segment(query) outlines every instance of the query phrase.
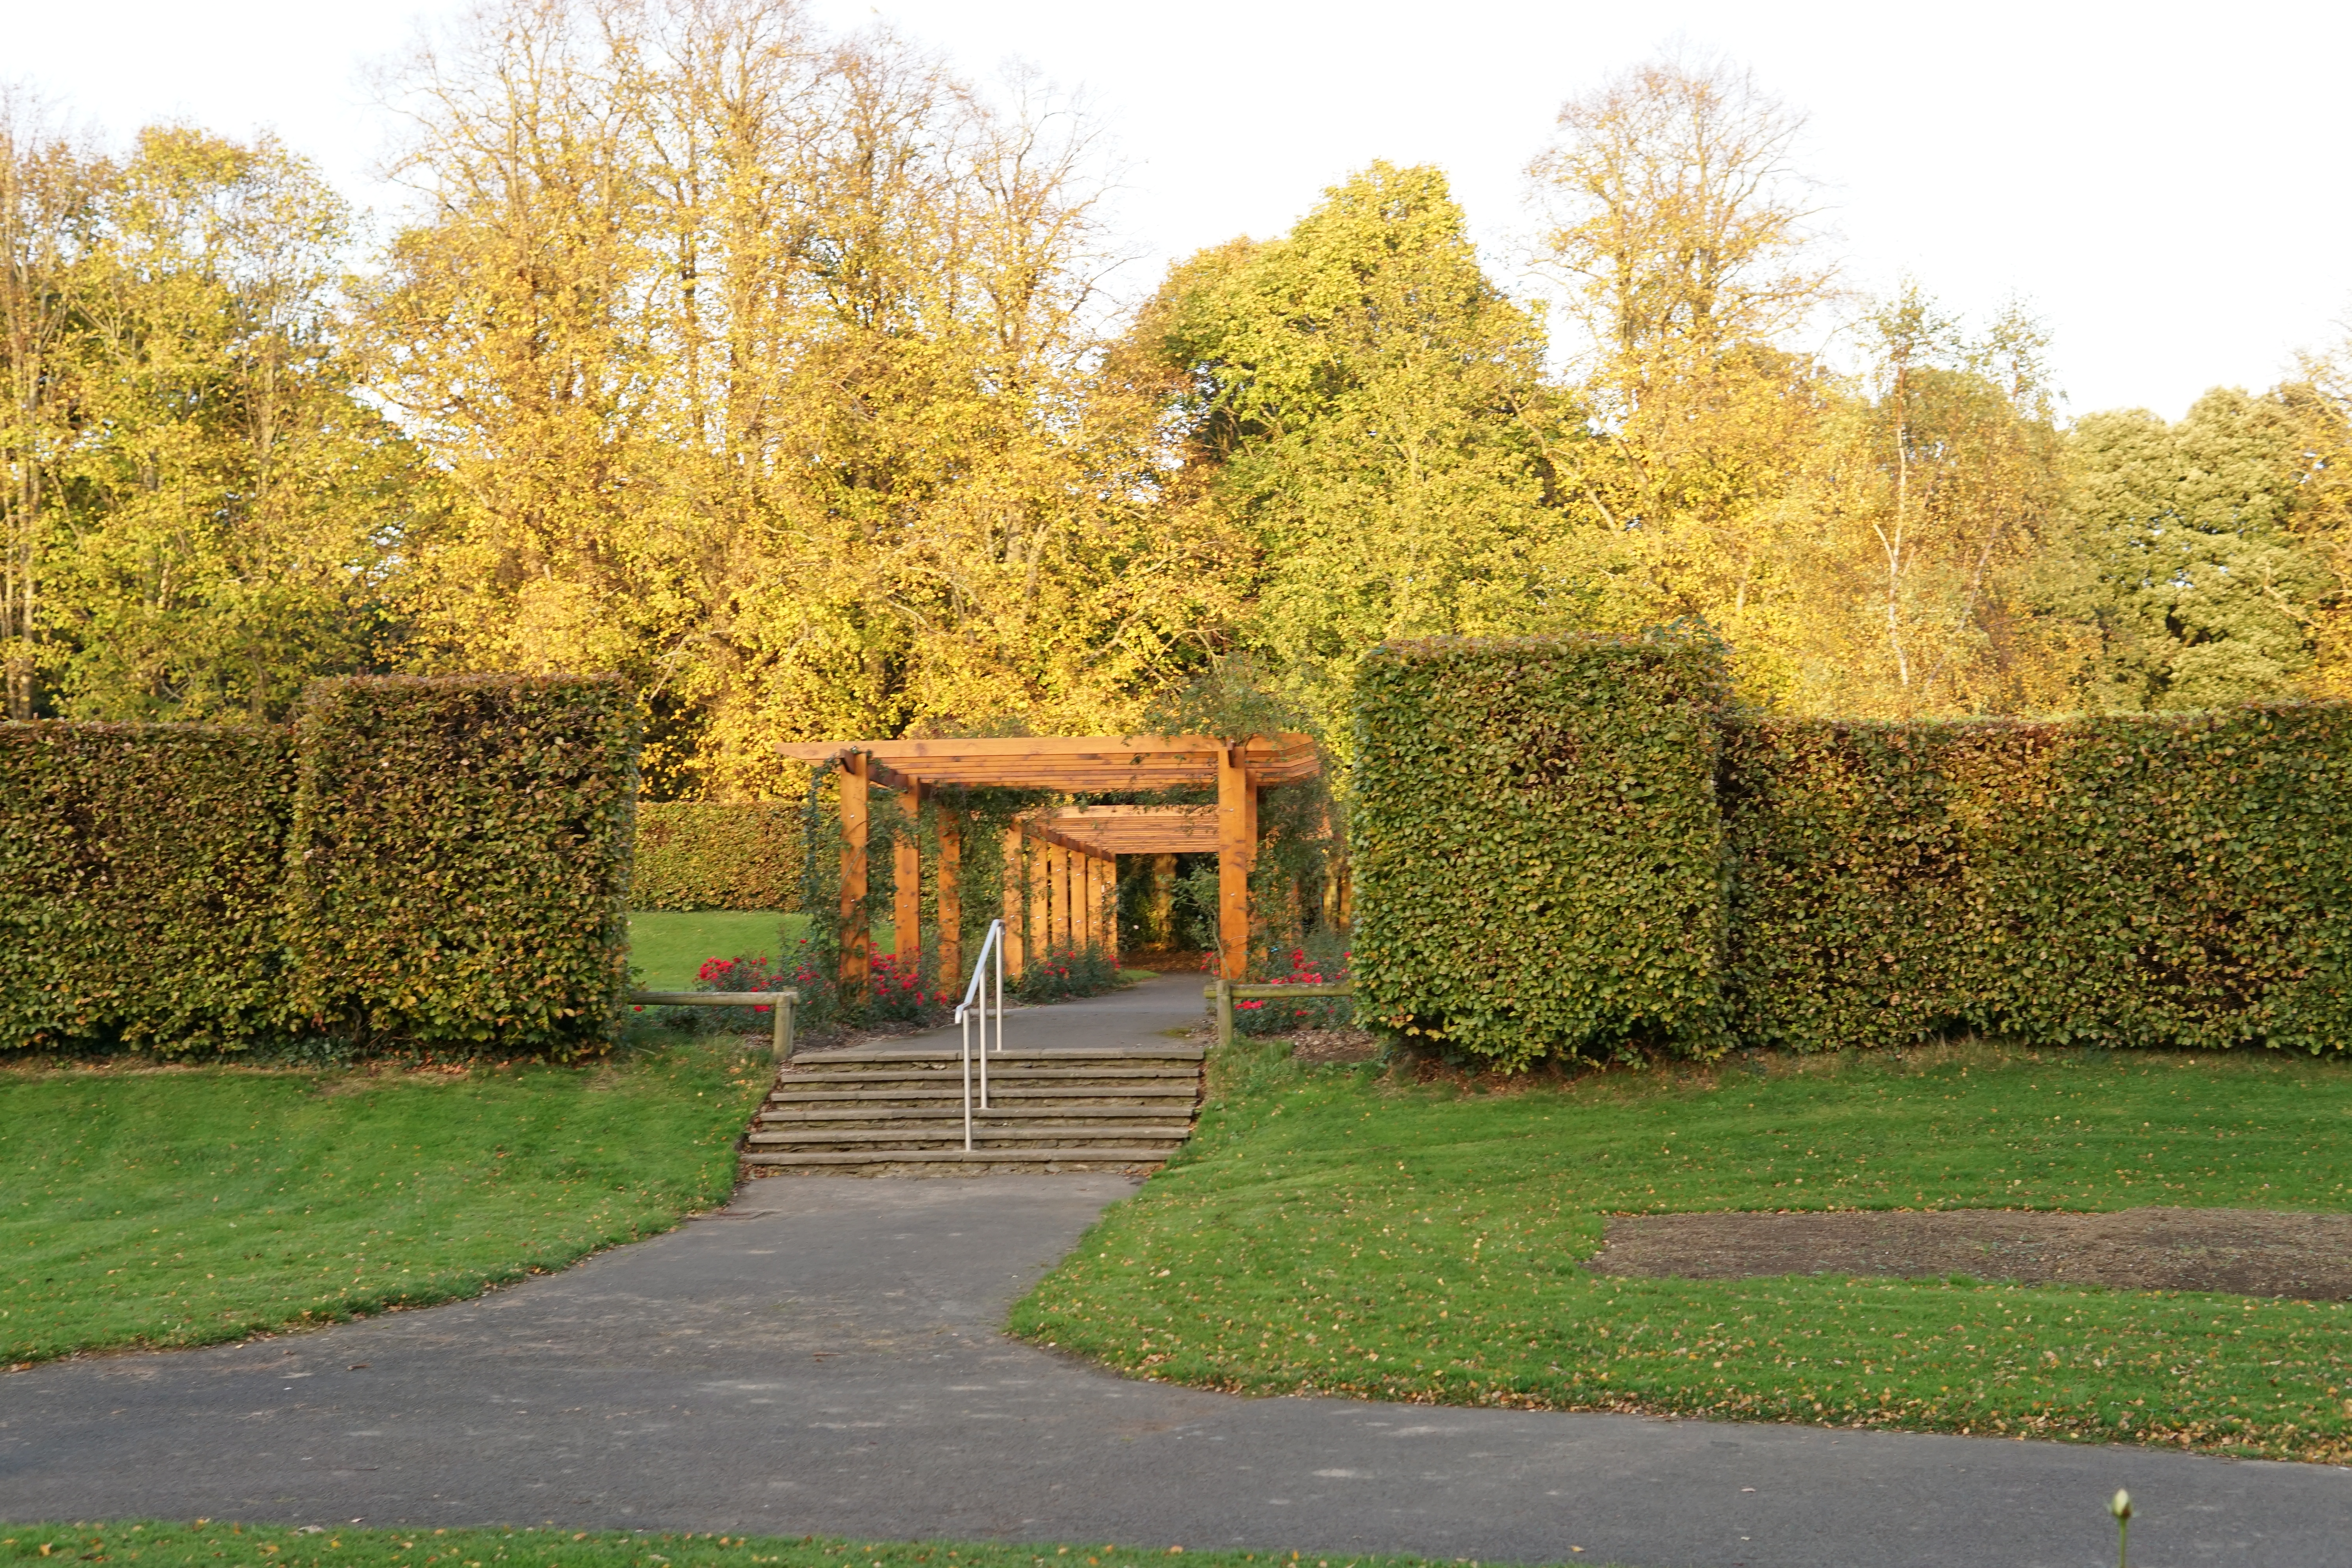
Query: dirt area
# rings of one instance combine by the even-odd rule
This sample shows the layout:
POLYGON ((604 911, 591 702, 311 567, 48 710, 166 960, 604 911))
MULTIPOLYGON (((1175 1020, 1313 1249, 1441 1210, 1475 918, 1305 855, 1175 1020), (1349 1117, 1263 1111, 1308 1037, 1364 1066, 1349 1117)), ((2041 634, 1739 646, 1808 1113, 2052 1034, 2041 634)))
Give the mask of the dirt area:
POLYGON ((1964 1275, 1979 1280, 2088 1285, 2131 1289, 2203 1290, 2311 1300, 2352 1300, 2352 1215, 2151 1207, 2101 1214, 1992 1211, 1701 1214, 1615 1217, 1607 1224, 1605 1247, 1587 1266, 1600 1273, 1633 1276, 1735 1279, 1801 1274, 1929 1278, 1964 1275))
POLYGON ((1379 1042, 1370 1033, 1356 1028, 1299 1030, 1291 1035, 1293 1059, 1310 1064, 1362 1062, 1375 1059, 1379 1054, 1379 1042))

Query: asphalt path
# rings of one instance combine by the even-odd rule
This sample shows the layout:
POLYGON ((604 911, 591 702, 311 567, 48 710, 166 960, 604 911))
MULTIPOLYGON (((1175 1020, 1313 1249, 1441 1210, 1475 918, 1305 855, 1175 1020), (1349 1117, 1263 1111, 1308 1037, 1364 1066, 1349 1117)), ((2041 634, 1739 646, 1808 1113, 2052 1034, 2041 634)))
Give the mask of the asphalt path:
POLYGON ((2145 1563, 2336 1563, 2352 1503, 2352 1471, 2109 1447, 1658 1419, 1226 1396, 1118 1378, 999 1333, 1005 1309, 1131 1184, 1112 1174, 952 1179, 774 1178, 749 1184, 722 1214, 476 1300, 213 1350, 83 1358, 0 1378, 0 1519, 165 1517, 435 1527, 487 1523, 1294 1550, 1318 1556, 1379 1550, 1493 1562, 1756 1565, 2092 1565, 2113 1560, 2105 1499, 2125 1485, 2139 1501, 2133 1555, 2145 1563))

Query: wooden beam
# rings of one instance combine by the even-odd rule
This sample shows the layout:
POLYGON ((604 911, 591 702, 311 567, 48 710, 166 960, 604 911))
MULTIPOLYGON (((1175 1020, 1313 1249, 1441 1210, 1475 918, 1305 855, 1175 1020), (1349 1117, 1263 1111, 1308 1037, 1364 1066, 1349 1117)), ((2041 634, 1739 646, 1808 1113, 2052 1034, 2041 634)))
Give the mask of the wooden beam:
POLYGON ((1026 903, 1024 882, 1025 837, 1017 825, 1006 827, 1003 833, 1003 868, 1001 916, 1004 926, 1003 940, 1007 978, 1016 980, 1024 969, 1026 951, 1024 913, 1026 903))
POLYGON ((1226 980, 1238 983, 1246 977, 1249 928, 1248 888, 1250 865, 1254 853, 1252 789, 1237 747, 1222 753, 1218 771, 1219 868, 1219 974, 1226 980))
POLYGON ((935 877, 935 916, 937 923, 940 988, 961 999, 964 982, 962 967, 961 880, 961 815, 941 807, 935 807, 940 853, 935 877))
POLYGON ((866 760, 861 754, 844 759, 839 782, 839 818, 843 839, 840 856, 839 933, 839 980, 845 1003, 854 1005, 866 998, 869 966, 870 917, 866 907, 868 813, 866 760))

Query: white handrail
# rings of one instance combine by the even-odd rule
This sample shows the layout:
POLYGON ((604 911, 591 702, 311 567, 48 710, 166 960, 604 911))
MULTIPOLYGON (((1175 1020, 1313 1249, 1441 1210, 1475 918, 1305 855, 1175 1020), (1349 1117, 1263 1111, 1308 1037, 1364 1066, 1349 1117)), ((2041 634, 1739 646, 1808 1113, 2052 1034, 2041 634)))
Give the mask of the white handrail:
POLYGON ((992 954, 994 960, 993 969, 997 1051, 1003 1050, 1003 921, 995 919, 990 924, 963 999, 953 1014, 962 1034, 961 1060, 963 1104, 964 1152, 970 1153, 972 1148, 971 1020, 976 1004, 981 1034, 979 1106, 983 1112, 989 1110, 987 1092, 988 1027, 988 981, 992 954))

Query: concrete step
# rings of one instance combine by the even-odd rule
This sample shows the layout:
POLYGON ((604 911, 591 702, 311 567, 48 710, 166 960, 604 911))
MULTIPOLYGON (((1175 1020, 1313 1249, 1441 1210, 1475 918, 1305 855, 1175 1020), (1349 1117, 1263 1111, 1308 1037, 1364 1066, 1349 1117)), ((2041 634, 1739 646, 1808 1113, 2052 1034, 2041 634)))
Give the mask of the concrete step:
MULTIPOLYGON (((1092 1126, 1084 1128, 1041 1126, 983 1126, 975 1122, 972 1131, 974 1142, 1043 1141, 1182 1142, 1190 1134, 1190 1123, 1092 1126)), ((834 1143, 848 1144, 889 1142, 961 1145, 961 1124, 946 1128, 927 1126, 915 1128, 763 1130, 747 1136, 748 1144, 762 1147, 834 1143)))
MULTIPOLYGON (((1108 1102, 1117 1100, 1191 1102, 1198 1098, 1197 1086, 1188 1081, 1164 1087, 1142 1083, 1093 1094, 1071 1086, 999 1086, 992 1078, 990 1086, 990 1100, 1053 1100, 1108 1102)), ((964 1093, 960 1086, 935 1088, 908 1088, 877 1089, 846 1089, 784 1090, 770 1094, 767 1103, 772 1106, 846 1103, 876 1104, 892 1101, 919 1102, 951 1100, 961 1105, 964 1093)))
POLYGON ((776 1167, 846 1167, 906 1163, 939 1164, 974 1163, 1005 1164, 1085 1163, 1125 1165, 1163 1163, 1169 1151, 1161 1149, 1094 1145, 1077 1145, 1050 1148, 963 1150, 919 1150, 855 1152, 798 1152, 748 1153, 741 1158, 746 1164, 776 1167))
MULTIPOLYGON (((1053 1064, 1091 1060, 1199 1062, 1205 1058, 1205 1045, 1171 1042, 1166 1045, 1142 1045, 1048 1050, 1010 1046, 1001 1052, 991 1051, 992 1061, 1053 1064)), ((944 1047, 893 1047, 869 1046, 803 1053, 794 1059, 799 1066, 825 1067, 853 1063, 893 1064, 959 1059, 961 1047, 951 1043, 944 1047)))
MULTIPOLYGON (((963 1112, 960 1101, 897 1107, 868 1105, 833 1110, 821 1106, 792 1106, 761 1110, 755 1119, 762 1123, 847 1122, 879 1121, 960 1120, 963 1112)), ((1011 1111, 1024 1118, 1079 1120, 1128 1117, 1142 1114, 1176 1114, 1175 1109, 1151 1105, 1111 1103, 1087 1100, 1068 1105, 1023 1103, 1016 1107, 974 1109, 975 1117, 1000 1117, 1011 1111)))
MULTIPOLYGON (((1115 1082, 1135 1080, 1197 1081, 1200 1070, 1185 1064, 1132 1066, 1111 1064, 1091 1067, 1048 1068, 1006 1065, 992 1060, 986 1072, 991 1081, 1094 1081, 1115 1082)), ((947 1077, 960 1081, 964 1070, 961 1062, 951 1059, 942 1064, 814 1069, 789 1068, 779 1075, 779 1082, 815 1085, 834 1083, 928 1082, 947 1077)), ((975 1060, 971 1070, 976 1080, 981 1068, 975 1060)))

